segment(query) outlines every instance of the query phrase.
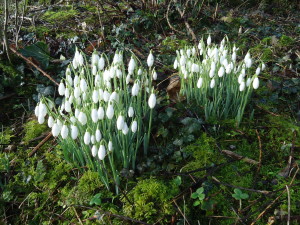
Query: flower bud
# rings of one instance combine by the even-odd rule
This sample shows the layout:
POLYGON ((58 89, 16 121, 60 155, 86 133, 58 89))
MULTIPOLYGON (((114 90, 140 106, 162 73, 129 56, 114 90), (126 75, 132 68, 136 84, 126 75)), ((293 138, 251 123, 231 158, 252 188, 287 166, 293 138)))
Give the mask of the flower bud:
POLYGON ((245 86, 246 86, 244 81, 243 81, 240 83, 239 90, 241 92, 245 90, 245 86))
POLYGON ((78 116, 78 121, 83 125, 85 125, 87 122, 87 117, 85 113, 84 112, 80 112, 78 116))
POLYGON ((124 125, 122 129, 122 133, 125 135, 127 135, 127 134, 129 130, 128 126, 126 122, 124 122, 124 125))
POLYGON ((87 130, 84 135, 84 143, 87 145, 89 145, 91 138, 91 136, 89 132, 87 130))
POLYGON ((223 66, 221 66, 218 72, 218 76, 220 77, 224 77, 223 76, 225 72, 225 70, 223 66))
POLYGON ((108 146, 108 150, 111 152, 113 149, 113 145, 112 141, 109 141, 108 146))
POLYGON ((99 129, 97 129, 95 133, 95 136, 96 142, 100 142, 100 141, 102 137, 101 133, 99 129))
POLYGON ((48 121, 48 127, 51 128, 52 128, 54 124, 54 120, 52 116, 49 116, 48 121))
POLYGON ((100 106, 98 109, 97 113, 99 121, 100 120, 102 120, 103 119, 105 114, 104 111, 103 107, 100 106))
POLYGON ((99 100, 99 92, 96 90, 94 90, 92 95, 92 99, 94 103, 97 103, 99 100))
POLYGON ((58 89, 59 95, 63 96, 65 93, 65 86, 63 82, 60 82, 58 89))
POLYGON ((135 82, 132 88, 132 96, 137 96, 139 91, 139 86, 138 82, 135 82))
POLYGON ((91 150, 92 152, 92 156, 95 157, 96 157, 96 156, 98 152, 98 150, 96 146, 94 144, 91 150))
POLYGON ((177 69, 178 65, 178 63, 177 59, 175 59, 173 67, 175 68, 173 69, 177 69))
POLYGON ((211 44, 211 37, 210 34, 207 40, 207 45, 210 46, 211 44))
POLYGON ((198 73, 200 70, 199 65, 194 63, 192 65, 191 72, 193 72, 198 73))
POLYGON ((62 126, 61 132, 61 136, 64 140, 65 139, 68 137, 68 128, 65 124, 62 126))
POLYGON ((131 131, 134 133, 136 133, 137 129, 137 122, 138 121, 134 120, 131 125, 131 131))
POLYGON ((92 70, 92 75, 94 75, 94 77, 97 73, 97 69, 96 65, 93 65, 92 70))
POLYGON ((156 97, 154 93, 152 93, 149 98, 148 103, 148 104, 151 110, 152 109, 155 107, 156 103, 156 97))
POLYGON ((153 72, 152 76, 153 80, 157 80, 157 75, 156 71, 153 71, 153 72))
POLYGON ((131 117, 129 118, 133 117, 134 113, 133 107, 130 106, 128 110, 128 117, 131 117))
POLYGON ((43 124, 45 121, 45 116, 39 115, 38 118, 38 122, 39 124, 43 124))
POLYGON ((248 78, 246 82, 246 86, 249 87, 251 83, 251 78, 248 78))
POLYGON ((68 100, 66 101, 65 102, 65 106, 64 104, 65 111, 69 113, 70 112, 72 111, 71 104, 68 100))
POLYGON ((154 57, 152 53, 152 52, 151 50, 149 56, 148 54, 147 63, 148 67, 152 67, 154 63, 154 57))
POLYGON ((255 74, 257 77, 260 73, 261 69, 260 67, 257 67, 255 74))
POLYGON ((93 108, 91 112, 91 117, 93 122, 96 123, 98 120, 98 114, 97 109, 93 108))
POLYGON ((98 154, 98 158, 101 160, 103 160, 105 157, 106 153, 105 146, 101 144, 99 148, 98 154))
POLYGON ((83 77, 80 81, 80 88, 82 92, 86 92, 87 88, 88 88, 87 85, 87 84, 84 78, 83 77))
POLYGON ((110 93, 109 92, 105 90, 103 94, 103 100, 106 102, 108 102, 110 97, 110 93))
POLYGON ((104 69, 105 65, 105 60, 102 55, 98 62, 98 70, 102 71, 104 69))
POLYGON ((124 126, 124 121, 125 123, 124 118, 122 115, 119 115, 117 121, 117 128, 118 130, 122 130, 124 126))
POLYGON ((133 74, 133 72, 135 68, 136 64, 133 58, 131 56, 130 62, 129 60, 128 70, 129 74, 133 74))
POLYGON ((114 115, 114 110, 113 105, 109 103, 106 111, 106 115, 108 119, 112 119, 114 115))
POLYGON ((253 88, 256 89, 259 87, 259 81, 258 77, 255 77, 253 81, 253 88))
POLYGON ((58 136, 60 132, 60 128, 58 124, 56 123, 54 123, 52 127, 52 131, 51 129, 52 133, 52 134, 55 138, 56 137, 58 136))
POLYGON ((71 125, 71 137, 74 141, 78 136, 78 130, 77 126, 73 125, 71 125))
POLYGON ((215 79, 212 79, 210 83, 210 87, 211 89, 215 87, 215 79))

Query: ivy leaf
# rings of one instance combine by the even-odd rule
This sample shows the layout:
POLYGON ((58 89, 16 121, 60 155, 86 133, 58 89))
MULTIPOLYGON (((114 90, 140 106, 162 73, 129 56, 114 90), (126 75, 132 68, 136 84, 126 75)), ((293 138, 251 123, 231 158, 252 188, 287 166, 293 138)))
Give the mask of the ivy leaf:
POLYGON ((93 204, 97 205, 100 205, 101 203, 101 193, 96 194, 94 197, 93 197, 89 203, 91 205, 95 205, 93 204))
POLYGON ((204 188, 202 187, 198 188, 196 191, 198 194, 199 195, 203 193, 204 192, 204 188))
POLYGON ((198 195, 199 200, 202 200, 200 201, 204 200, 205 196, 205 194, 201 193, 203 194, 198 195))
POLYGON ((199 193, 195 192, 193 194, 192 192, 191 198, 196 199, 198 198, 198 194, 199 193))
POLYGON ((193 206, 197 206, 200 205, 201 202, 198 200, 194 202, 193 206))

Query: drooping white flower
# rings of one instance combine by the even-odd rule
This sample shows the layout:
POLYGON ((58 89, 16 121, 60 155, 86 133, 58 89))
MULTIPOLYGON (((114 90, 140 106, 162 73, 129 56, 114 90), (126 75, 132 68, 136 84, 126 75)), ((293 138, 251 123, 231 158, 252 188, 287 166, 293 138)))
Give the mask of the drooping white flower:
POLYGON ((77 121, 75 117, 73 116, 71 116, 70 119, 71 122, 74 123, 77 121))
POLYGON ((124 122, 124 117, 121 115, 119 115, 117 121, 117 128, 118 130, 122 130, 124 126, 125 120, 124 122))
POLYGON ((64 106, 66 112, 71 112, 72 111, 71 104, 67 99, 65 102, 65 106, 64 104, 65 108, 64 106))
POLYGON ((210 46, 211 44, 211 37, 210 34, 207 40, 207 45, 210 46))
POLYGON ((235 62, 237 57, 236 52, 233 52, 232 55, 232 61, 235 62))
POLYGON ((78 64, 79 64, 76 58, 77 57, 74 57, 72 63, 73 68, 76 70, 78 68, 78 64))
POLYGON ((258 77, 255 77, 253 81, 253 88, 256 89, 259 87, 259 81, 258 77))
POLYGON ((260 73, 261 69, 260 67, 257 67, 255 74, 257 77, 260 73))
POLYGON ((97 103, 99 100, 99 94, 98 90, 95 89, 92 94, 92 99, 94 103, 97 103))
POLYGON ((147 63, 148 67, 152 67, 154 63, 154 57, 152 53, 152 51, 151 49, 149 56, 148 54, 147 63))
POLYGON ((89 132, 87 130, 84 135, 84 142, 87 146, 88 145, 90 144, 91 136, 89 132))
POLYGON ((248 78, 246 82, 246 86, 249 87, 251 84, 251 78, 248 78))
POLYGON ((80 88, 82 92, 86 92, 86 91, 88 87, 86 81, 83 77, 80 81, 80 88))
POLYGON ((212 79, 210 83, 210 87, 211 89, 215 87, 215 79, 212 79))
POLYGON ((101 88, 97 91, 99 92, 98 97, 99 99, 99 103, 102 99, 103 101, 103 95, 104 93, 102 89, 101 88))
POLYGON ((110 97, 110 94, 106 89, 103 93, 103 100, 106 102, 108 102, 110 97))
POLYGON ((102 71, 104 69, 105 65, 105 60, 102 55, 98 62, 98 70, 102 71))
POLYGON ((156 71, 153 71, 153 72, 152 76, 153 80, 157 80, 157 75, 156 71))
POLYGON ((117 92, 115 91, 110 95, 109 102, 115 101, 114 102, 118 103, 119 101, 119 96, 117 92))
POLYGON ((95 50, 92 55, 91 62, 92 60, 92 66, 95 66, 93 65, 97 66, 98 65, 99 57, 99 56, 95 50))
POLYGON ((138 70, 138 76, 141 76, 143 71, 142 70, 140 67, 138 70))
POLYGON ((192 65, 191 71, 195 73, 198 73, 200 70, 199 65, 194 63, 192 65))
POLYGON ((133 58, 132 56, 129 62, 128 69, 129 74, 133 74, 133 72, 136 66, 136 64, 133 58))
POLYGON ((116 69, 116 73, 115 71, 116 75, 116 76, 119 80, 122 76, 122 71, 120 69, 116 69))
POLYGON ((105 114, 104 111, 103 107, 100 106, 98 109, 97 113, 99 121, 100 120, 102 120, 103 119, 105 114))
POLYGON ((96 157, 96 156, 98 152, 98 149, 94 144, 91 150, 92 152, 92 156, 95 157, 96 157))
POLYGON ((77 61, 80 66, 83 66, 84 62, 84 59, 82 54, 80 52, 78 55, 77 61))
POLYGON ((197 82, 197 87, 200 88, 201 88, 201 87, 203 83, 203 79, 204 78, 200 77, 197 82))
POLYGON ((91 117, 93 122, 96 123, 98 120, 98 114, 97 109, 93 108, 91 112, 91 117))
POLYGON ((100 142, 100 141, 102 137, 101 133, 99 129, 97 129, 95 133, 95 136, 96 142, 100 142))
POLYGON ((52 116, 49 116, 48 121, 48 127, 51 128, 52 128, 54 124, 54 120, 52 116))
POLYGON ((136 81, 133 86, 131 91, 132 95, 133 96, 137 96, 139 92, 139 82, 136 81))
POLYGON ((238 78, 238 83, 241 84, 244 79, 244 77, 242 73, 241 73, 238 78))
POLYGON ((108 145, 108 149, 110 152, 113 151, 113 145, 112 141, 109 141, 108 145))
POLYGON ((101 144, 98 151, 98 157, 101 161, 102 160, 105 158, 106 153, 105 146, 101 144))
POLYGON ((69 98, 70 96, 70 92, 69 88, 65 88, 65 93, 64 94, 66 98, 69 98))
POLYGON ((85 113, 84 112, 80 112, 78 116, 78 121, 83 125, 85 125, 87 122, 87 117, 85 113))
POLYGON ((218 72, 218 76, 220 77, 224 77, 223 76, 225 72, 225 70, 223 66, 221 66, 218 72))
POLYGON ((94 75, 94 77, 97 73, 97 69, 96 65, 93 65, 92 70, 92 75, 94 75))
POLYGON ((45 121, 45 117, 41 115, 39 115, 38 118, 38 122, 39 124, 43 124, 45 121))
POLYGON ((45 117, 47 114, 47 109, 45 104, 41 102, 39 105, 38 117, 41 117, 39 116, 45 117))
POLYGON ((61 136, 64 140, 65 139, 68 137, 68 131, 69 133, 68 127, 64 124, 62 127, 61 131, 60 134, 61 132, 61 136))
POLYGON ((241 92, 245 90, 245 87, 246 85, 244 81, 243 80, 240 84, 239 89, 241 92))
POLYGON ((247 68, 250 68, 252 65, 252 59, 251 58, 247 58, 246 60, 245 58, 245 64, 247 68))
POLYGON ((81 94, 80 89, 79 87, 75 87, 74 90, 74 98, 76 99, 80 98, 80 92, 81 94))
POLYGON ((129 130, 128 126, 126 122, 125 121, 122 129, 122 133, 125 135, 127 135, 127 134, 129 130))
POLYGON ((80 80, 78 75, 75 75, 74 80, 74 87, 77 87, 79 84, 80 80))
POLYGON ((34 112, 36 117, 40 116, 39 115, 39 103, 38 103, 35 108, 34 112))
POLYGON ((191 49, 187 49, 186 53, 188 57, 188 59, 191 55, 191 49))
POLYGON ((134 120, 131 125, 131 131, 134 133, 136 133, 137 129, 137 122, 138 121, 134 120))
POLYGON ((128 110, 128 117, 131 117, 129 118, 133 117, 134 113, 134 111, 133 107, 130 106, 128 110))
POLYGON ((71 137, 74 141, 78 136, 78 130, 77 126, 73 125, 71 125, 71 137))
POLYGON ((148 104, 151 110, 152 109, 155 107, 156 103, 156 95, 153 93, 152 93, 149 98, 148 100, 148 104))
POLYGON ((65 93, 65 86, 63 82, 60 82, 58 89, 59 95, 63 96, 65 93))
POLYGON ((60 132, 60 128, 58 124, 56 123, 54 123, 52 127, 52 131, 51 129, 52 133, 52 134, 55 138, 56 137, 58 136, 60 132))
POLYGON ((114 115, 114 109, 112 104, 108 104, 107 110, 106 111, 106 115, 108 119, 112 119, 114 115))
POLYGON ((263 71, 264 71, 266 67, 267 66, 263 63, 262 62, 261 69, 263 71))
POLYGON ((71 86, 73 85, 73 80, 71 76, 72 75, 66 75, 66 80, 68 85, 71 86))
POLYGON ((173 67, 175 68, 173 69, 177 69, 178 65, 178 63, 177 59, 175 59, 173 67))
POLYGON ((180 58, 180 65, 181 67, 185 66, 186 62, 186 59, 184 55, 183 54, 180 58))
POLYGON ((80 115, 80 111, 77 107, 75 110, 75 116, 78 120, 79 113, 80 115))

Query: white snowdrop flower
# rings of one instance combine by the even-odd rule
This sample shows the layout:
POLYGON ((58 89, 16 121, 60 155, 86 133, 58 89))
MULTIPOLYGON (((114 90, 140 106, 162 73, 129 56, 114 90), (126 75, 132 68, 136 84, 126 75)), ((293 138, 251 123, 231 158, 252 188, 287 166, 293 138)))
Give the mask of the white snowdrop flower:
POLYGON ((109 92, 105 90, 103 93, 103 100, 106 102, 108 102, 110 97, 110 93, 109 92))
POLYGON ((257 76, 260 74, 261 70, 261 68, 259 67, 257 67, 255 74, 257 76))
POLYGON ((55 138, 56 137, 59 135, 60 131, 60 129, 57 123, 54 123, 52 127, 52 131, 51 129, 52 133, 52 134, 55 138))
POLYGON ((245 89, 246 84, 245 83, 243 80, 240 84, 239 89, 240 92, 244 91, 245 89))
POLYGON ((136 64, 133 58, 132 56, 129 62, 128 69, 129 74, 133 74, 133 72, 136 66, 136 64))
POLYGON ((91 112, 91 117, 93 122, 96 123, 98 120, 98 114, 97 109, 93 108, 91 112))
POLYGON ((64 113, 63 112, 65 107, 65 103, 62 103, 59 109, 59 113, 62 115, 64 115, 64 113))
POLYGON ((98 91, 99 95, 98 93, 99 103, 102 99, 103 101, 103 95, 104 93, 102 89, 100 88, 98 91))
POLYGON ((64 93, 66 98, 69 98, 70 96, 70 92, 69 88, 65 88, 65 93, 64 93))
POLYGON ((210 46, 211 44, 211 37, 210 34, 207 40, 207 45, 210 46))
POLYGON ((245 63, 246 67, 249 68, 252 66, 252 59, 250 58, 246 60, 245 63))
POLYGON ((59 127, 60 131, 61 129, 63 125, 63 124, 60 119, 57 119, 56 123, 59 127))
POLYGON ((103 80, 105 81, 109 81, 111 79, 110 76, 110 70, 105 70, 103 73, 103 80))
POLYGON ((91 140, 91 136, 89 132, 87 130, 84 135, 84 143, 87 145, 89 145, 91 140))
POLYGON ((62 139, 66 139, 68 137, 68 133, 69 131, 67 125, 64 124, 62 127, 61 132, 60 131, 62 139))
POLYGON ((243 74, 241 73, 238 78, 238 83, 241 84, 243 82, 244 78, 243 74))
POLYGON ((78 132, 79 134, 77 126, 73 125, 71 125, 71 137, 74 141, 78 136, 78 132))
POLYGON ((78 116, 78 121, 83 125, 85 125, 87 122, 87 117, 85 113, 84 112, 80 112, 78 116))
POLYGON ((129 130, 128 126, 126 122, 125 121, 122 129, 122 133, 125 135, 127 135, 129 130))
POLYGON ((73 80, 71 76, 72 75, 66 75, 66 80, 68 85, 71 86, 73 85, 73 80))
POLYGON ((113 151, 113 145, 112 141, 109 141, 108 145, 108 149, 110 152, 113 151))
POLYGON ((211 68, 210 73, 209 71, 209 76, 210 78, 214 77, 215 71, 216 70, 211 68))
POLYGON ((133 96, 137 96, 139 92, 139 82, 136 81, 133 86, 131 91, 132 95, 133 96))
POLYGON ((100 141, 102 137, 102 135, 99 129, 97 129, 95 133, 95 136, 96 142, 100 142, 100 141))
POLYGON ((215 87, 215 79, 212 79, 210 83, 210 87, 211 89, 215 87))
POLYGON ((231 63, 227 65, 226 70, 226 74, 228 74, 232 71, 233 65, 232 63, 231 63))
POLYGON ((84 59, 82 54, 80 53, 79 52, 78 59, 77 60, 79 65, 82 66, 83 66, 84 63, 84 59))
POLYGON ((131 79, 130 75, 129 73, 126 77, 126 84, 130 84, 129 83, 131 79))
POLYGON ((204 78, 200 77, 197 82, 197 87, 200 88, 201 88, 201 87, 203 83, 203 79, 204 78))
POLYGON ((242 68, 241 73, 242 77, 245 77, 246 76, 246 72, 245 68, 242 68))
POLYGON ((97 66, 99 60, 99 56, 95 50, 92 55, 91 62, 92 62, 92 66, 95 66, 93 65, 97 66))
POLYGON ((88 87, 85 79, 83 77, 80 81, 80 88, 82 92, 85 92, 86 91, 88 87))
POLYGON ((116 52, 113 59, 113 63, 116 64, 119 62, 119 54, 116 52))
POLYGON ((109 100, 110 102, 115 101, 117 104, 119 101, 119 96, 117 92, 115 90, 110 96, 109 100))
POLYGON ((105 146, 101 144, 98 151, 98 157, 100 160, 104 160, 106 153, 105 146))
POLYGON ((71 116, 70 119, 71 122, 74 123, 78 120, 73 116, 71 116))
POLYGON ((109 103, 106 111, 106 115, 108 119, 112 119, 114 115, 114 110, 113 105, 109 103))
POLYGON ((261 69, 263 71, 264 71, 266 67, 267 66, 263 63, 262 62, 261 69))
POLYGON ((79 84, 80 80, 78 75, 77 74, 74 78, 74 87, 77 87, 79 84))
POLYGON ((228 61, 225 57, 224 60, 221 62, 224 67, 226 68, 228 65, 228 61))
POLYGON ((117 121, 117 128, 118 130, 122 130, 124 126, 125 120, 124 122, 124 117, 121 115, 119 115, 117 121))
POLYGON ((128 117, 130 117, 130 118, 134 116, 134 111, 133 107, 130 106, 128 110, 128 117))
POLYGON ((140 67, 138 70, 138 76, 141 76, 142 74, 142 69, 140 67))
POLYGON ((93 144, 95 144, 95 136, 93 135, 91 135, 91 144, 95 145, 93 144))
POLYGON ((199 65, 194 63, 192 65, 191 71, 197 73, 200 71, 199 65))
POLYGON ((131 125, 131 131, 134 133, 136 133, 137 129, 137 122, 138 121, 134 120, 131 125))
POLYGON ((87 100, 87 96, 88 97, 86 92, 83 92, 82 95, 82 100, 85 101, 87 100))
POLYGON ((173 67, 175 68, 173 69, 177 69, 178 65, 178 63, 177 59, 175 59, 173 67))
POLYGON ((148 67, 152 67, 154 63, 154 57, 152 53, 152 50, 151 50, 147 58, 147 63, 148 67))
POLYGON ((109 78, 107 81, 110 81, 111 78, 112 80, 115 76, 115 67, 111 67, 108 71, 110 72, 108 72, 110 80, 109 78))
POLYGON ((231 56, 233 62, 235 62, 237 57, 236 52, 233 52, 232 54, 232 58, 231 56))
POLYGON ((186 69, 189 71, 191 71, 192 64, 190 60, 187 60, 186 65, 186 69))
POLYGON ((117 69, 116 72, 116 76, 119 80, 122 76, 122 71, 119 69, 117 69))
POLYGON ((76 104, 79 105, 81 105, 82 101, 82 100, 79 96, 76 100, 76 104))
POLYGON ((192 55, 195 56, 196 54, 196 48, 194 46, 192 49, 192 55))
POLYGON ((97 113, 98 115, 98 119, 101 120, 103 119, 105 114, 104 111, 103 107, 100 106, 98 109, 97 113))
POLYGON ((186 62, 186 59, 184 55, 183 54, 180 58, 180 65, 181 67, 185 66, 186 62))
POLYGON ((203 43, 199 42, 198 47, 199 50, 202 50, 202 44, 203 43))
POLYGON ((91 150, 92 152, 92 156, 95 157, 97 156, 98 150, 96 146, 94 144, 91 150))
POLYGON ((52 116, 49 116, 48 121, 48 127, 51 128, 52 128, 54 124, 54 120, 52 116))
POLYGON ((72 63, 73 68, 76 70, 78 67, 78 63, 76 58, 74 56, 72 63))
POLYGON ((187 52, 188 59, 191 55, 191 49, 187 49, 186 54, 187 52))
POLYGON ((92 99, 94 103, 97 103, 99 100, 99 94, 98 90, 94 90, 92 94, 92 99))
POLYGON ((98 62, 98 70, 102 71, 104 69, 105 65, 105 60, 102 55, 98 62))
POLYGON ((71 75, 71 71, 69 65, 66 70, 65 76, 66 74, 66 76, 70 76, 71 75))
POLYGON ((39 104, 41 103, 38 103, 35 108, 34 112, 36 117, 40 116, 39 115, 39 104))
POLYGON ((152 109, 155 107, 156 103, 156 97, 154 93, 152 93, 149 98, 148 100, 148 104, 151 110, 152 109))
POLYGON ((43 124, 45 121, 45 117, 41 115, 39 115, 38 118, 38 122, 39 124, 43 124))
POLYGON ((251 58, 250 52, 247 52, 247 53, 244 59, 246 62, 246 60, 251 58))
POLYGON ((251 78, 248 78, 246 82, 246 86, 249 87, 251 84, 251 78))
POLYGON ((65 93, 65 86, 63 82, 60 82, 58 89, 59 95, 63 96, 65 93))
POLYGON ((157 75, 156 71, 153 71, 153 72, 152 76, 153 80, 157 80, 157 75))
POLYGON ((258 77, 255 77, 253 81, 253 88, 256 89, 259 87, 259 81, 258 77))
POLYGON ((75 111, 75 116, 77 119, 80 113, 80 110, 76 108, 75 111))
POLYGON ((65 111, 69 113, 70 112, 72 111, 70 102, 67 100, 65 102, 65 111))
POLYGON ((184 79, 187 79, 188 73, 187 71, 183 66, 182 71, 183 75, 184 73, 184 79))
POLYGON ((203 55, 203 49, 201 49, 199 53, 201 55, 203 55))
POLYGON ((220 77, 224 77, 223 76, 225 72, 225 70, 223 66, 221 66, 218 72, 218 76, 220 77))
POLYGON ((97 73, 97 69, 96 65, 93 65, 92 70, 92 75, 94 75, 94 77, 97 73))
POLYGON ((45 117, 47 114, 47 108, 45 104, 41 102, 39 105, 38 117, 39 116, 45 117))

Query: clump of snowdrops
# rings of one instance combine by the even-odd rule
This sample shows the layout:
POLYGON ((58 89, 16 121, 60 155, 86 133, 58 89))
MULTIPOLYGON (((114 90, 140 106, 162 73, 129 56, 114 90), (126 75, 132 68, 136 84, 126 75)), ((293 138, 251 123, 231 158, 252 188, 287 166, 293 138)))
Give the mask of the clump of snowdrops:
POLYGON ((252 90, 259 88, 259 80, 258 76, 265 67, 265 63, 260 63, 256 70, 252 68, 254 63, 249 52, 239 61, 237 54, 238 50, 235 46, 231 46, 227 38, 224 38, 219 45, 212 44, 210 35, 205 44, 202 38, 197 47, 186 47, 177 52, 177 56, 174 63, 174 68, 179 70, 181 81, 181 87, 180 94, 186 96, 187 102, 196 102, 201 112, 204 112, 206 119, 230 119, 234 118, 238 124, 241 122, 245 108, 251 96, 252 90))
POLYGON ((127 67, 124 64, 122 52, 117 51, 113 57, 113 61, 109 66, 109 60, 105 54, 99 55, 96 51, 92 55, 90 64, 83 53, 76 50, 75 57, 66 70, 65 76, 59 84, 58 92, 63 98, 62 103, 57 109, 52 99, 42 97, 34 110, 40 124, 47 120, 49 126, 52 130, 53 136, 58 138, 66 160, 73 163, 79 168, 87 167, 98 172, 103 183, 109 188, 109 180, 113 177, 117 193, 120 182, 120 171, 124 169, 135 169, 139 149, 143 145, 146 155, 150 136, 153 109, 156 104, 156 96, 152 86, 153 74, 156 74, 153 67, 154 59, 151 51, 147 60, 148 68, 143 68, 138 59, 133 54, 127 67))

